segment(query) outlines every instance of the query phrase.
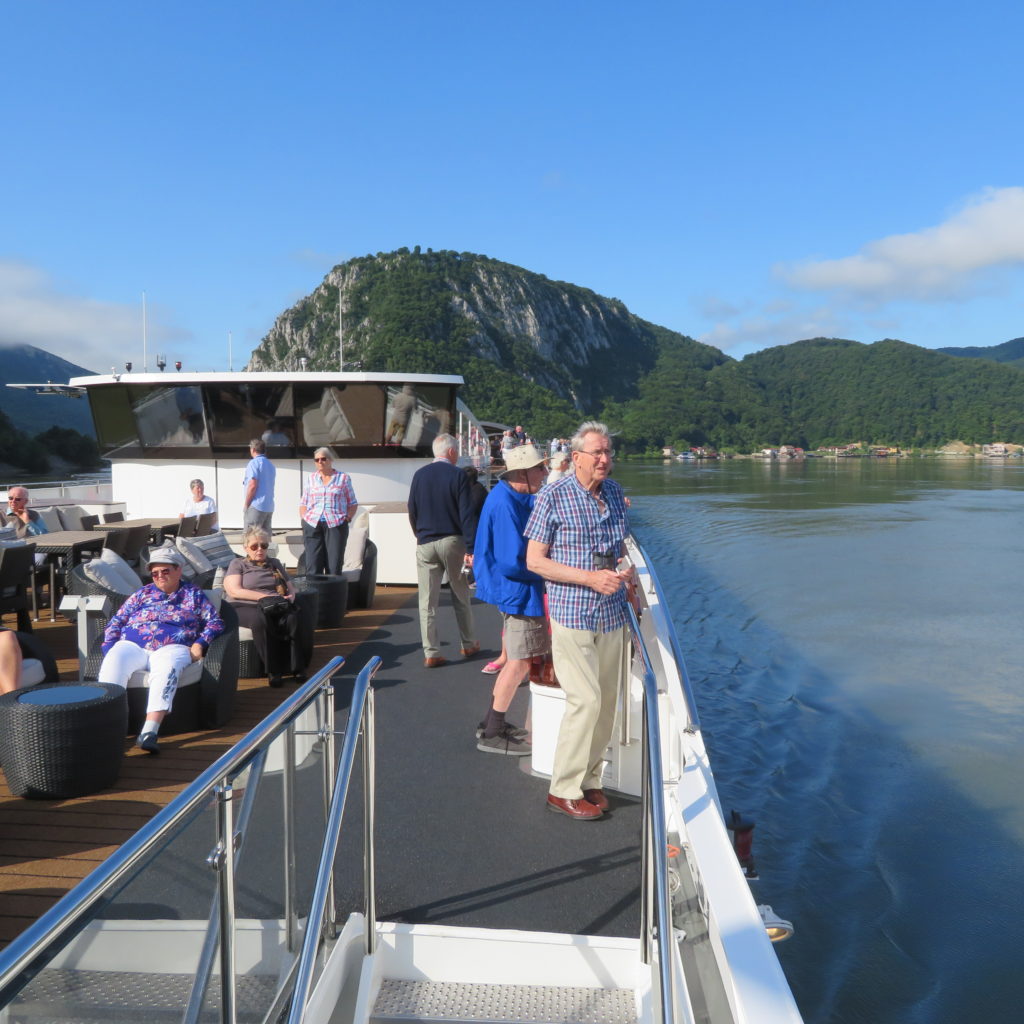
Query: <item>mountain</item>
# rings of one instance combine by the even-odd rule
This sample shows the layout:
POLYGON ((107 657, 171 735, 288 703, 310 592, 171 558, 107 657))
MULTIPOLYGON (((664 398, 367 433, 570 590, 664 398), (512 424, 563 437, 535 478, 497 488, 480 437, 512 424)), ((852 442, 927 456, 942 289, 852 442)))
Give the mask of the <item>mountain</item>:
POLYGON ((843 339, 812 339, 757 352, 738 361, 709 346, 635 317, 621 301, 484 256, 415 248, 353 259, 333 268, 313 293, 282 313, 251 359, 249 369, 293 369, 304 359, 309 370, 338 367, 340 306, 346 370, 459 373, 467 380, 463 396, 480 418, 524 425, 537 436, 567 436, 583 418, 602 418, 619 434, 619 447, 644 452, 664 446, 706 445, 743 451, 790 442, 808 448, 853 441, 932 447, 956 439, 971 443, 998 441, 1024 442, 1024 377, 1014 365, 996 362, 1017 358, 1016 341, 985 351, 998 357, 966 359, 888 339, 868 345, 843 339))
POLYGON ((66 383, 71 377, 91 374, 95 372, 67 361, 31 345, 16 345, 0 348, 0 412, 4 413, 15 428, 31 437, 54 426, 73 429, 90 437, 95 437, 90 411, 86 398, 70 399, 58 396, 38 395, 23 390, 5 387, 9 383, 66 383))
POLYGON ((282 314, 249 361, 248 369, 297 369, 303 357, 309 370, 335 369, 339 361, 339 304, 342 312, 345 369, 387 372, 461 373, 465 379, 464 398, 481 419, 528 424, 538 436, 561 435, 609 402, 624 402, 638 395, 638 383, 653 371, 666 347, 683 354, 686 363, 705 371, 731 359, 717 350, 637 318, 620 301, 483 256, 418 248, 353 259, 332 269, 313 293, 282 314))
POLYGON ((959 357, 983 359, 1024 368, 1024 338, 1017 338, 996 346, 986 347, 948 347, 935 350, 945 354, 959 357))

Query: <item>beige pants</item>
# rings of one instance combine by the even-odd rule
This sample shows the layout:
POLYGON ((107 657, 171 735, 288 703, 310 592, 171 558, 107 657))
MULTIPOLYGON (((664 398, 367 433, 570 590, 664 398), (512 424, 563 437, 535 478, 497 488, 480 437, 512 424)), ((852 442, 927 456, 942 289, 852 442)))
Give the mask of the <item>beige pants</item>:
POLYGON ((566 705, 558 736, 549 791, 554 796, 565 799, 580 799, 585 789, 600 788, 603 756, 612 734, 620 684, 627 678, 628 632, 625 626, 603 634, 566 628, 552 620, 552 652, 555 671, 566 698, 566 705))
POLYGON ((416 553, 421 639, 425 658, 441 656, 436 620, 442 577, 447 571, 452 602, 459 631, 462 649, 473 647, 476 642, 468 579, 461 571, 466 550, 464 540, 457 535, 417 545, 416 553))

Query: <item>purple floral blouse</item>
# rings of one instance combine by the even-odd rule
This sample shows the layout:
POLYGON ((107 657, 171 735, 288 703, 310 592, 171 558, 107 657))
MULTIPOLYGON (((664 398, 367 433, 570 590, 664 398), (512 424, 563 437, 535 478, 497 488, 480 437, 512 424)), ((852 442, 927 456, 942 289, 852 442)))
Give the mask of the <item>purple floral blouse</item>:
POLYGON ((147 584, 130 596, 110 620, 105 631, 102 650, 105 655, 118 640, 128 640, 147 650, 156 650, 166 645, 177 644, 189 647, 198 641, 206 650, 212 641, 224 631, 224 623, 202 589, 193 583, 182 582, 172 594, 166 594, 153 584, 147 584))

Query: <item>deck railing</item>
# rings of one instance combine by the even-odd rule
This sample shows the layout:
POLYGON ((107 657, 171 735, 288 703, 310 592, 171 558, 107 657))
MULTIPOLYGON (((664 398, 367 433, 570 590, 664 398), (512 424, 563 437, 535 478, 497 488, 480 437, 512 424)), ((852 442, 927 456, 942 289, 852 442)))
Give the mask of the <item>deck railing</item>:
MULTIPOLYGON (((349 788, 359 732, 364 736, 364 784, 372 787, 372 679, 381 661, 373 657, 356 679, 338 776, 335 783, 334 675, 345 661, 337 656, 212 766, 69 893, 0 953, 0 1014, 81 935, 84 928, 212 802, 216 805, 217 843, 206 861, 217 872, 217 885, 183 1020, 198 1021, 211 979, 219 979, 219 1020, 233 1022, 237 1019, 235 872, 266 767, 270 745, 279 739, 284 741, 281 838, 284 867, 284 947, 294 954, 301 929, 296 894, 295 863, 296 830, 294 820, 296 736, 303 736, 321 746, 328 823, 312 907, 307 919, 302 947, 274 996, 274 1006, 284 1007, 294 989, 296 1006, 300 1015, 311 983, 314 958, 322 934, 333 937, 335 908, 331 890, 331 867, 336 852, 340 819, 349 788), (308 711, 316 714, 317 728, 311 732, 296 727, 308 711), (238 785, 245 787, 239 802, 238 785)), ((374 932, 372 848, 365 853, 367 944, 372 949, 374 932)), ((367 842, 372 839, 372 790, 365 793, 367 842)))

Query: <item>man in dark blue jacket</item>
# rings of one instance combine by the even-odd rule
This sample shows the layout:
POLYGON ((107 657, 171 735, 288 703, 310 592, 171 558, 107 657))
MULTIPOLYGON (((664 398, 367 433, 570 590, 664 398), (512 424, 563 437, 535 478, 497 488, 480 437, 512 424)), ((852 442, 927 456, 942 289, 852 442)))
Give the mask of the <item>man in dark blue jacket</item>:
POLYGON ((547 474, 544 457, 535 446, 528 444, 505 451, 506 471, 487 497, 477 529, 474 565, 477 598, 500 609, 503 619, 503 636, 507 660, 496 679, 490 708, 478 737, 478 749, 485 752, 517 756, 529 755, 533 750, 523 731, 504 720, 517 688, 529 669, 531 658, 549 651, 548 628, 544 612, 544 580, 526 568, 526 540, 524 530, 532 510, 536 493, 544 485, 547 474))
POLYGON ((425 668, 434 668, 445 664, 447 659, 441 656, 436 620, 442 577, 447 571, 452 602, 460 635, 462 657, 471 657, 480 651, 475 635, 467 571, 473 564, 475 523, 471 507, 469 482, 464 472, 456 467, 458 442, 451 434, 440 434, 433 441, 434 461, 418 470, 412 479, 408 501, 409 520, 417 539, 416 553, 420 623, 425 668))

